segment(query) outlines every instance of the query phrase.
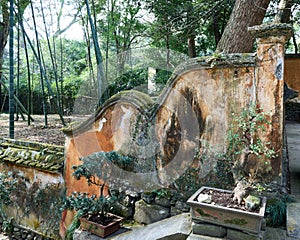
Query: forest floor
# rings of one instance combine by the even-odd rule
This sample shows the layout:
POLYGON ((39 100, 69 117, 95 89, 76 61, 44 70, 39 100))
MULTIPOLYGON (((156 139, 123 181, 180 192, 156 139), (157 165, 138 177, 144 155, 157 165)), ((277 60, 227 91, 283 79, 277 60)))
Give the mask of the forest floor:
MULTIPOLYGON (((63 125, 58 115, 48 115, 48 125, 49 126, 45 127, 44 120, 44 115, 31 115, 34 120, 28 127, 27 120, 24 121, 20 116, 18 121, 14 121, 14 129, 15 139, 20 140, 24 140, 51 144, 63 146, 65 141, 65 136, 62 131, 63 125)), ((9 135, 9 115, 7 114, 0 113, 0 138, 7 138, 9 135)), ((64 118, 67 124, 75 119, 72 117, 68 116, 64 118)))

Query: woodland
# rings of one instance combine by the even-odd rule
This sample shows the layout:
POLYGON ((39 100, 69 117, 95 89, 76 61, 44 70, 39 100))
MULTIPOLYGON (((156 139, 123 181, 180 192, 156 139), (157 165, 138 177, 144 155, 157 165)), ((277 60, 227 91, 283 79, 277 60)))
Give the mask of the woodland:
MULTIPOLYGON (((135 88, 142 91, 148 91, 149 69, 154 69, 154 89, 151 93, 155 99, 177 65, 188 58, 205 56, 220 53, 251 52, 255 46, 252 38, 247 31, 247 27, 267 22, 281 22, 294 24, 294 34, 287 46, 287 52, 298 54, 298 40, 300 17, 300 1, 296 0, 188 0, 184 1, 176 0, 58 0, 45 1, 39 0, 1 0, 0 7, 0 113, 9 114, 9 119, 4 118, 3 122, 9 122, 9 128, 1 129, 1 135, 8 135, 13 138, 17 121, 23 121, 22 128, 34 124, 34 115, 41 115, 39 119, 43 129, 52 127, 49 115, 54 113, 57 117, 54 124, 60 127, 70 122, 69 116, 77 114, 88 115, 109 98, 120 91, 135 88)), ((28 133, 32 132, 30 127, 28 133)))

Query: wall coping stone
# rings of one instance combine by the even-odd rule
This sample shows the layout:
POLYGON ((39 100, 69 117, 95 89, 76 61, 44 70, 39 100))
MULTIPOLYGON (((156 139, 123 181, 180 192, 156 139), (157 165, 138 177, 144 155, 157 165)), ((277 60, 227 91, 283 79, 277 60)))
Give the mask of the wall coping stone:
MULTIPOLYGON (((283 39, 284 42, 289 39, 292 35, 293 33, 293 29, 292 25, 284 23, 275 23, 271 22, 273 23, 265 23, 263 24, 250 27, 248 27, 248 31, 252 34, 252 36, 258 39, 266 39, 270 37, 277 37, 279 38, 283 36, 287 38, 284 41, 283 39)), ((274 42, 274 41, 275 40, 271 41, 274 42)))
POLYGON ((111 106, 117 103, 121 102, 130 104, 137 108, 137 110, 149 119, 153 119, 156 113, 167 97, 179 78, 186 73, 198 69, 208 69, 229 68, 252 67, 256 67, 255 53, 220 54, 222 53, 211 56, 193 58, 186 61, 177 66, 160 95, 155 101, 147 94, 134 90, 121 91, 109 99, 92 114, 88 119, 83 122, 75 122, 64 128, 61 130, 68 136, 74 137, 90 129, 93 123, 99 119, 104 112, 111 106))
POLYGON ((64 147, 48 144, 26 141, 15 140, 13 139, 0 138, 0 163, 3 162, 9 163, 41 170, 58 173, 62 173, 64 164, 64 147))

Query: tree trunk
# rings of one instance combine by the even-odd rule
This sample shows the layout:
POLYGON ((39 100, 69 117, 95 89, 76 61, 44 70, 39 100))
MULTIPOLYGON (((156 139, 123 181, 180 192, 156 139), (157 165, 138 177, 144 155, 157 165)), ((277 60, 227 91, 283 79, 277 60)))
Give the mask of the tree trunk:
MULTIPOLYGON (((8 2, 6 1, 1 1, 2 19, 3 19, 1 23, 0 21, 0 70, 2 70, 3 56, 5 47, 7 42, 9 31, 9 9, 8 2)), ((0 71, 0 78, 2 74, 2 71, 0 71)))
POLYGON ((265 15, 268 6, 271 0, 258 0, 254 1, 246 0, 237 0, 226 27, 219 43, 218 42, 217 51, 219 52, 228 53, 247 52, 251 52, 253 47, 254 42, 253 38, 248 31, 248 27, 261 24, 265 15))
POLYGON ((196 49, 195 40, 195 36, 193 35, 189 37, 188 40, 188 54, 190 58, 192 58, 196 57, 196 49))
MULTIPOLYGON (((192 58, 196 57, 196 50, 195 37, 196 39, 195 32, 195 28, 193 27, 189 27, 187 31, 188 41, 188 54, 190 58, 192 58)), ((187 23, 189 26, 193 26, 193 22, 195 22, 195 20, 193 16, 192 18, 194 10, 193 6, 193 2, 190 0, 188 2, 187 19, 187 23)))
POLYGON ((276 14, 275 21, 277 22, 284 23, 288 23, 290 21, 291 11, 291 7, 293 6, 294 0, 281 0, 279 4, 278 11, 277 16, 276 14))
POLYGON ((10 8, 9 13, 10 11, 9 18, 9 138, 14 139, 14 115, 15 111, 14 94, 14 32, 13 28, 14 24, 14 12, 13 14, 14 6, 14 1, 10 0, 10 8))

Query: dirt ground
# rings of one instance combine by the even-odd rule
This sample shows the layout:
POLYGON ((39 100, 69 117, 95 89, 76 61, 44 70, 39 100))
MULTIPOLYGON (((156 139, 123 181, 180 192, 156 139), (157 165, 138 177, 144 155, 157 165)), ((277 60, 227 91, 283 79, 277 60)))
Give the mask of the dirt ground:
MULTIPOLYGON (((44 127, 44 115, 33 115, 34 123, 33 121, 29 127, 27 123, 27 118, 24 122, 20 116, 19 120, 14 122, 15 130, 14 129, 15 135, 15 139, 20 140, 26 140, 51 144, 63 146, 65 141, 65 137, 61 129, 63 126, 58 115, 48 115, 48 126, 44 127)), ((7 138, 9 135, 9 115, 7 114, 0 113, 0 137, 7 138)), ((68 123, 72 122, 72 117, 65 117, 65 121, 68 123)))

